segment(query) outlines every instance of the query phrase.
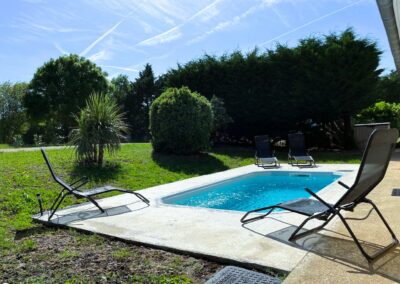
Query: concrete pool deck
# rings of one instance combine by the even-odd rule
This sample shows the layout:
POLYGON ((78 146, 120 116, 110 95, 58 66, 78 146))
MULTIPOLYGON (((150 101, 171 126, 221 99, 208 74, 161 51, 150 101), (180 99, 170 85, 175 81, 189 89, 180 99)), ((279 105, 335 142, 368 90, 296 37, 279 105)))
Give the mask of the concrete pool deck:
MULTIPOLYGON (((81 230, 88 231, 146 245, 210 258, 228 262, 257 267, 269 267, 288 272, 293 270, 305 258, 313 244, 317 243, 321 236, 317 234, 301 239, 295 244, 287 241, 289 234, 305 219, 301 215, 285 212, 272 213, 269 218, 242 226, 240 219, 244 212, 218 210, 195 207, 174 206, 164 204, 159 200, 163 197, 244 174, 269 170, 251 165, 212 174, 188 179, 141 190, 140 193, 150 200, 150 207, 139 201, 134 195, 124 194, 98 200, 101 206, 107 209, 103 214, 91 204, 86 203, 69 207, 59 211, 55 214, 51 222, 47 222, 47 213, 43 216, 34 216, 34 220, 48 224, 72 227, 81 230)), ((279 169, 270 169, 275 171, 326 172, 339 171, 344 175, 339 179, 350 185, 354 179, 358 165, 339 164, 331 165, 324 164, 314 168, 300 168, 284 165, 279 169)), ((344 189, 334 183, 320 191, 320 195, 329 202, 334 202, 344 193, 344 189)), ((310 226, 318 224, 310 222, 310 226)))
MULTIPOLYGON (((342 223, 338 221, 329 228, 333 231, 322 231, 320 241, 315 244, 285 280, 285 284, 302 283, 400 283, 400 245, 390 251, 381 259, 370 266, 362 256, 342 223)), ((400 188, 400 151, 396 149, 384 179, 368 197, 375 202, 398 238, 400 237, 400 196, 392 196, 393 188, 400 188)), ((390 236, 375 212, 369 215, 371 207, 366 205, 361 205, 353 212, 349 212, 345 214, 347 218, 361 218, 361 221, 350 221, 350 225, 359 239, 364 240, 363 246, 367 248, 372 252, 381 246, 387 245, 390 241, 390 236), (367 220, 363 219, 368 216, 367 220)))

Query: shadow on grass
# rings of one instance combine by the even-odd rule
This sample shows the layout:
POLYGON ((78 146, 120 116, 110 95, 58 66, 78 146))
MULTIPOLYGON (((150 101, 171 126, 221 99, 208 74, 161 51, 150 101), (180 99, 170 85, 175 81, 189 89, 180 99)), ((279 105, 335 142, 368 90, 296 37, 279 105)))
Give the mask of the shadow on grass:
POLYGON ((91 181, 98 183, 102 183, 116 178, 117 175, 122 172, 122 166, 118 163, 114 163, 108 162, 102 167, 91 165, 93 166, 85 165, 80 165, 78 164, 74 166, 71 175, 71 179, 75 180, 84 176, 86 176, 91 181))
POLYGON ((183 156, 168 154, 162 154, 154 152, 153 151, 152 156, 153 161, 159 166, 172 172, 179 172, 191 175, 202 175, 225 170, 230 169, 223 162, 209 154, 203 153, 196 155, 187 155, 183 156))
POLYGON ((255 151, 254 147, 232 146, 227 146, 223 145, 225 146, 216 146, 212 148, 212 153, 214 153, 218 155, 224 155, 229 156, 233 158, 242 158, 240 159, 252 158, 254 157, 255 151))

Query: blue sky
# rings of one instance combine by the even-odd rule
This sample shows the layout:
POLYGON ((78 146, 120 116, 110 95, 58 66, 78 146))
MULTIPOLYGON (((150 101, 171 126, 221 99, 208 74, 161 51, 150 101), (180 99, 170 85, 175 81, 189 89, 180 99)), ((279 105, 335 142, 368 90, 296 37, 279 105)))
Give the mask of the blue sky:
POLYGON ((258 46, 261 50, 274 47, 277 42, 293 46, 302 38, 309 36, 319 36, 353 27, 357 34, 378 41, 378 46, 383 52, 380 66, 388 71, 395 68, 384 29, 375 0, 183 0, 1 0, 0 5, 0 81, 29 81, 38 67, 51 58, 55 58, 63 54, 76 53, 91 59, 109 74, 109 79, 123 73, 134 79, 146 62, 151 63, 157 76, 175 66, 201 56, 205 53, 218 55, 236 50, 248 51, 258 46))

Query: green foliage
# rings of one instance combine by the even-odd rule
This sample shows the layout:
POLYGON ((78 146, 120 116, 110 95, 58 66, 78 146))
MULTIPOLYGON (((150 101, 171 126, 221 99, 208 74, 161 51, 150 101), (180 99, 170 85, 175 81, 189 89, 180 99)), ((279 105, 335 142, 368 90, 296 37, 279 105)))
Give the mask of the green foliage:
POLYGON ((76 146, 76 154, 79 161, 91 164, 95 163, 99 165, 103 165, 104 150, 107 150, 111 154, 119 149, 121 140, 125 138, 123 134, 127 132, 127 126, 123 119, 123 114, 121 114, 117 105, 111 97, 101 94, 92 94, 87 101, 87 105, 80 113, 76 118, 79 127, 71 132, 71 145, 76 146))
POLYGON ((48 143, 52 142, 59 137, 63 138, 67 137, 69 130, 74 124, 74 117, 85 104, 86 100, 91 93, 100 93, 107 92, 108 86, 106 75, 100 68, 90 61, 77 55, 65 55, 55 59, 51 59, 42 66, 38 68, 32 80, 29 85, 29 89, 24 101, 30 119, 38 125, 42 124, 39 130, 44 134, 44 140, 48 143))
POLYGON ((20 138, 23 133, 25 132, 28 125, 25 110, 23 106, 23 99, 26 93, 27 85, 28 84, 22 83, 11 84, 9 81, 4 83, 0 84, 0 142, 5 143, 14 144, 15 140, 20 138))
POLYGON ((224 101, 228 113, 232 116, 234 123, 228 125, 227 132, 233 137, 252 137, 258 134, 267 133, 272 136, 285 137, 289 130, 297 130, 299 124, 307 120, 322 126, 340 120, 344 122, 337 124, 343 126, 341 138, 347 146, 350 146, 351 131, 350 118, 375 101, 375 90, 381 70, 378 68, 380 52, 375 43, 366 38, 357 37, 353 31, 349 29, 339 34, 332 34, 319 38, 308 38, 300 41, 298 46, 291 48, 279 44, 276 49, 261 53, 256 49, 246 54, 237 52, 219 57, 206 55, 199 59, 170 70, 160 79, 164 87, 177 87, 186 86, 210 99, 215 95, 224 101))
POLYGON ((380 101, 369 107, 364 109, 356 117, 359 123, 387 122, 391 122, 391 127, 396 128, 400 128, 400 104, 384 102, 385 101, 380 101))
POLYGON ((214 132, 218 131, 222 131, 225 130, 228 125, 229 124, 233 122, 233 120, 229 115, 226 110, 224 101, 214 95, 212 97, 210 101, 212 109, 213 115, 213 130, 214 132))
POLYGON ((146 64, 136 80, 134 82, 130 82, 126 76, 121 75, 115 78, 111 81, 112 89, 112 96, 116 98, 119 106, 123 109, 126 114, 127 122, 132 130, 130 134, 132 140, 145 141, 149 141, 149 109, 151 104, 160 92, 151 65, 146 64))
POLYGON ((212 129, 212 113, 211 106, 208 100, 197 93, 193 93, 186 86, 179 89, 175 88, 169 88, 157 98, 151 106, 150 113, 150 129, 152 137, 152 143, 155 151, 159 152, 181 154, 189 154, 198 152, 207 149, 209 145, 210 134, 212 129))
POLYGON ((381 101, 384 101, 392 103, 399 103, 400 101, 400 82, 399 73, 396 71, 392 71, 391 73, 381 77, 378 84, 376 92, 376 98, 381 101))
MULTIPOLYGON (((111 165, 120 165, 106 168, 77 166, 73 159, 73 149, 48 150, 48 154, 57 173, 68 181, 72 181, 83 176, 89 177, 91 181, 87 187, 94 187, 106 184, 112 184, 118 187, 137 190, 180 180, 196 176, 208 174, 254 163, 254 148, 234 147, 221 147, 213 149, 209 154, 190 156, 164 155, 152 153, 152 148, 150 144, 123 144, 117 155, 107 157, 111 165)), ((15 230, 29 229, 33 227, 31 216, 39 211, 36 197, 37 192, 42 194, 44 209, 48 209, 53 201, 59 193, 59 186, 51 180, 49 172, 39 151, 0 153, 1 158, 0 169, 0 256, 14 249, 15 230)), ((360 163, 360 153, 343 153, 331 152, 325 153, 313 152, 314 158, 321 163, 360 163)), ((74 205, 78 200, 67 197, 62 206, 74 205)), ((101 243, 96 236, 90 236, 88 243, 97 245, 101 243)), ((277 153, 278 158, 283 160, 288 157, 286 152, 277 153)))

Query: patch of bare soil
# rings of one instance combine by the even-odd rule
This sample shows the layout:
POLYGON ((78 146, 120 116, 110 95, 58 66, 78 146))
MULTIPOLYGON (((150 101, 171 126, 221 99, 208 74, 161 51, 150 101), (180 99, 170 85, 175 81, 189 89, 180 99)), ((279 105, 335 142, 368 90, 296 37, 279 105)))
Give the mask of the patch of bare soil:
POLYGON ((220 264, 187 256, 125 243, 95 235, 89 235, 70 230, 45 229, 28 236, 24 236, 16 240, 17 248, 14 253, 5 256, 0 259, 0 282, 11 283, 150 283, 202 283, 208 279, 218 270, 222 267, 220 264))

